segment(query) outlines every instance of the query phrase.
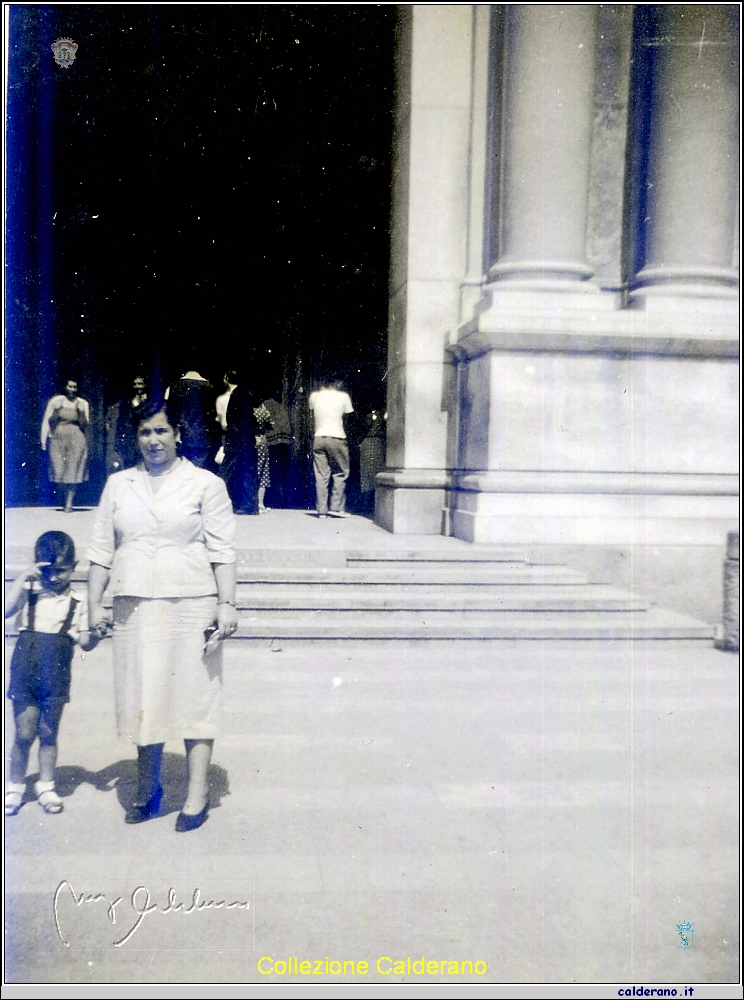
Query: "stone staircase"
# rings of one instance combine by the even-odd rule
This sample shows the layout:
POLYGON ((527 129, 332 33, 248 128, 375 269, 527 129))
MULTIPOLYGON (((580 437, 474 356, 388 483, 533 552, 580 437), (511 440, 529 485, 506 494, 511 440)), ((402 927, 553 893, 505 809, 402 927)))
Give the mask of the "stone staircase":
MULTIPOLYGON (((419 538, 415 546, 396 545, 366 549, 294 545, 290 547, 255 546, 238 550, 238 585, 236 599, 240 624, 236 639, 284 640, 371 639, 401 640, 522 639, 690 639, 711 640, 713 627, 678 614, 651 607, 641 598, 603 583, 590 582, 582 573, 559 564, 530 562, 522 549, 509 547, 468 545, 441 538, 430 544, 419 538)), ((25 563, 27 554, 8 548, 6 578, 12 579, 25 563)), ((87 576, 87 564, 81 562, 75 578, 82 582, 87 576)), ((13 634, 12 623, 6 623, 6 634, 13 634)))
POLYGON ((711 639, 712 627, 674 613, 650 609, 643 599, 604 584, 590 583, 583 574, 561 565, 529 563, 524 552, 511 548, 470 546, 468 551, 444 554, 441 548, 389 551, 305 552, 295 565, 265 564, 264 554, 239 552, 237 601, 241 637, 272 639, 647 639, 711 639))

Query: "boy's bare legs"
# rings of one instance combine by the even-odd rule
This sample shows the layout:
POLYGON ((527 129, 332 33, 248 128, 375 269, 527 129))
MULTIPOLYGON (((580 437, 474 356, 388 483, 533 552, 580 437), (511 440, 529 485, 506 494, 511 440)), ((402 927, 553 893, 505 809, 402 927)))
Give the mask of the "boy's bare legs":
POLYGON ((31 747, 38 733, 39 709, 36 705, 17 705, 14 701, 13 705, 15 720, 15 737, 10 756, 10 768, 9 779, 14 784, 21 784, 25 782, 29 756, 31 747))
POLYGON ((40 783, 54 782, 58 747, 58 733, 64 702, 57 699, 51 699, 42 705, 38 718, 39 752, 39 761, 40 783))

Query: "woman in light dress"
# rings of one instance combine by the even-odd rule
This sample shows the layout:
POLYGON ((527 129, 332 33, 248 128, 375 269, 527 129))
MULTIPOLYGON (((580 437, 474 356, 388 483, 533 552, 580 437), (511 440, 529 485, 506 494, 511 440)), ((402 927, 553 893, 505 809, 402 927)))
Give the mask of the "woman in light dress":
POLYGON ((63 393, 53 396, 47 404, 41 427, 40 441, 42 450, 49 451, 49 479, 58 485, 64 495, 64 512, 72 512, 76 487, 88 478, 87 464, 88 450, 86 433, 90 425, 90 409, 87 401, 78 396, 78 384, 76 380, 68 379, 63 393))

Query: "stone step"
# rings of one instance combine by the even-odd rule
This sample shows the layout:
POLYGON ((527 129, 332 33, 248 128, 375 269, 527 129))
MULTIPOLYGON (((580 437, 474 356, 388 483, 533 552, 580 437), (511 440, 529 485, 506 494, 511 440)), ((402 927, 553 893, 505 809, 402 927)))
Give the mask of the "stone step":
MULTIPOLYGON (((602 640, 712 640, 715 627, 675 613, 653 608, 647 612, 552 612, 456 612, 448 614, 433 612, 420 613, 392 612, 283 612, 271 611, 240 615, 238 632, 232 640, 342 640, 346 639, 413 640, 546 640, 571 639, 602 640)), ((6 620, 6 636, 11 637, 17 634, 11 622, 6 620)))
POLYGON ((353 610, 505 611, 519 610, 527 611, 550 610, 572 611, 585 610, 629 611, 646 609, 646 601, 625 591, 599 585, 579 585, 567 587, 559 585, 533 586, 484 585, 472 588, 441 585, 399 586, 371 586, 364 584, 317 584, 311 587, 298 587, 293 584, 239 584, 236 597, 238 609, 353 610))
POLYGON ((431 585, 473 586, 501 584, 510 585, 539 584, 546 583, 572 585, 585 585, 588 581, 583 573, 558 565, 536 565, 520 563, 508 563, 489 565, 463 565, 405 564, 399 567, 373 564, 364 567, 346 568, 238 567, 238 583, 270 584, 293 583, 307 585, 321 584, 402 585, 418 586, 431 585))
MULTIPOLYGON (((517 547, 495 546, 467 546, 464 542, 462 548, 455 546, 451 550, 443 547, 364 549, 346 549, 342 547, 294 546, 273 546, 236 549, 237 566, 266 567, 327 567, 366 566, 370 564, 379 564, 399 566, 406 563, 439 565, 523 563, 528 562, 527 551, 517 547)), ((8 546, 5 551, 6 566, 17 568, 17 573, 33 559, 32 547, 8 546)), ((79 567, 87 567, 83 550, 80 555, 79 567)))
MULTIPOLYGON (((239 566, 237 575, 239 584, 272 585, 323 585, 332 584, 376 587, 396 585, 413 587, 438 585, 450 587, 504 585, 540 585, 544 583, 569 586, 586 585, 588 581, 584 574, 564 567, 515 564, 504 564, 498 568, 445 567, 441 569, 429 566, 394 569, 376 566, 365 569, 348 569, 344 567, 251 567, 239 566)), ((88 565, 80 563, 72 577, 72 581, 79 584, 87 581, 88 565)), ((6 566, 6 582, 13 581, 24 566, 6 566)))
MULTIPOLYGON (((438 536, 391 536, 362 521, 316 522, 301 512, 276 512, 283 517, 238 521, 237 600, 240 625, 237 641, 353 639, 540 639, 712 639, 712 626, 655 608, 647 609, 644 600, 556 562, 529 562, 530 550, 510 545, 476 545, 438 536)), ((6 549, 6 579, 13 579, 31 559, 31 547, 18 544, 6 549)), ((26 511, 16 526, 15 543, 35 538, 37 516, 48 522, 47 512, 26 511)), ((84 556, 92 520, 74 522, 79 556, 84 556)), ((81 559, 73 579, 79 588, 87 578, 88 564, 81 559)), ((5 627, 11 635, 14 623, 8 621, 5 627)))
POLYGON ((320 548, 316 547, 286 547, 240 549, 236 550, 236 559, 238 566, 268 567, 339 567, 343 566, 364 568, 371 565, 400 566, 408 564, 421 565, 496 565, 506 563, 526 563, 528 559, 527 550, 515 547, 478 547, 448 550, 439 548, 419 548, 368 550, 359 550, 330 547, 320 548))
POLYGON ((347 562, 350 566, 360 563, 368 564, 375 562, 394 563, 405 562, 448 563, 488 563, 511 562, 528 562, 527 550, 518 547, 490 546, 473 546, 466 549, 451 550, 415 548, 380 551, 365 551, 347 550, 347 562))
POLYGON ((674 613, 653 609, 647 612, 482 612, 467 612, 414 614, 402 612, 301 612, 260 612, 254 615, 240 614, 238 639, 318 639, 443 639, 452 640, 475 639, 511 639, 530 640, 573 639, 614 640, 635 639, 692 639, 711 640, 714 627, 674 613))
MULTIPOLYGON (((402 562, 356 562, 351 568, 344 562, 337 565, 248 565, 239 562, 237 566, 238 581, 242 583, 278 583, 316 584, 335 583, 343 584, 460 585, 547 583, 574 585, 588 583, 585 574, 557 564, 532 564, 519 562, 467 563, 461 561, 433 562, 424 561, 402 562)), ((76 583, 87 580, 89 564, 80 560, 72 578, 76 583)), ((6 581, 12 581, 28 563, 6 563, 6 581)))

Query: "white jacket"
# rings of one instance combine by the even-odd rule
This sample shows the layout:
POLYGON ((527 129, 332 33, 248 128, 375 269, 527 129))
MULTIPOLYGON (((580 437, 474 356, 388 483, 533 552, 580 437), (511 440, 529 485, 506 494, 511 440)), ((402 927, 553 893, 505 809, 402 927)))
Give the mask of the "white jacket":
POLYGON ((156 598, 194 597, 216 594, 217 590, 212 564, 235 563, 233 546, 235 523, 232 507, 224 482, 208 471, 198 468, 184 458, 167 473, 157 492, 152 491, 149 474, 141 466, 110 475, 103 491, 87 556, 90 561, 110 570, 111 594, 156 598))

